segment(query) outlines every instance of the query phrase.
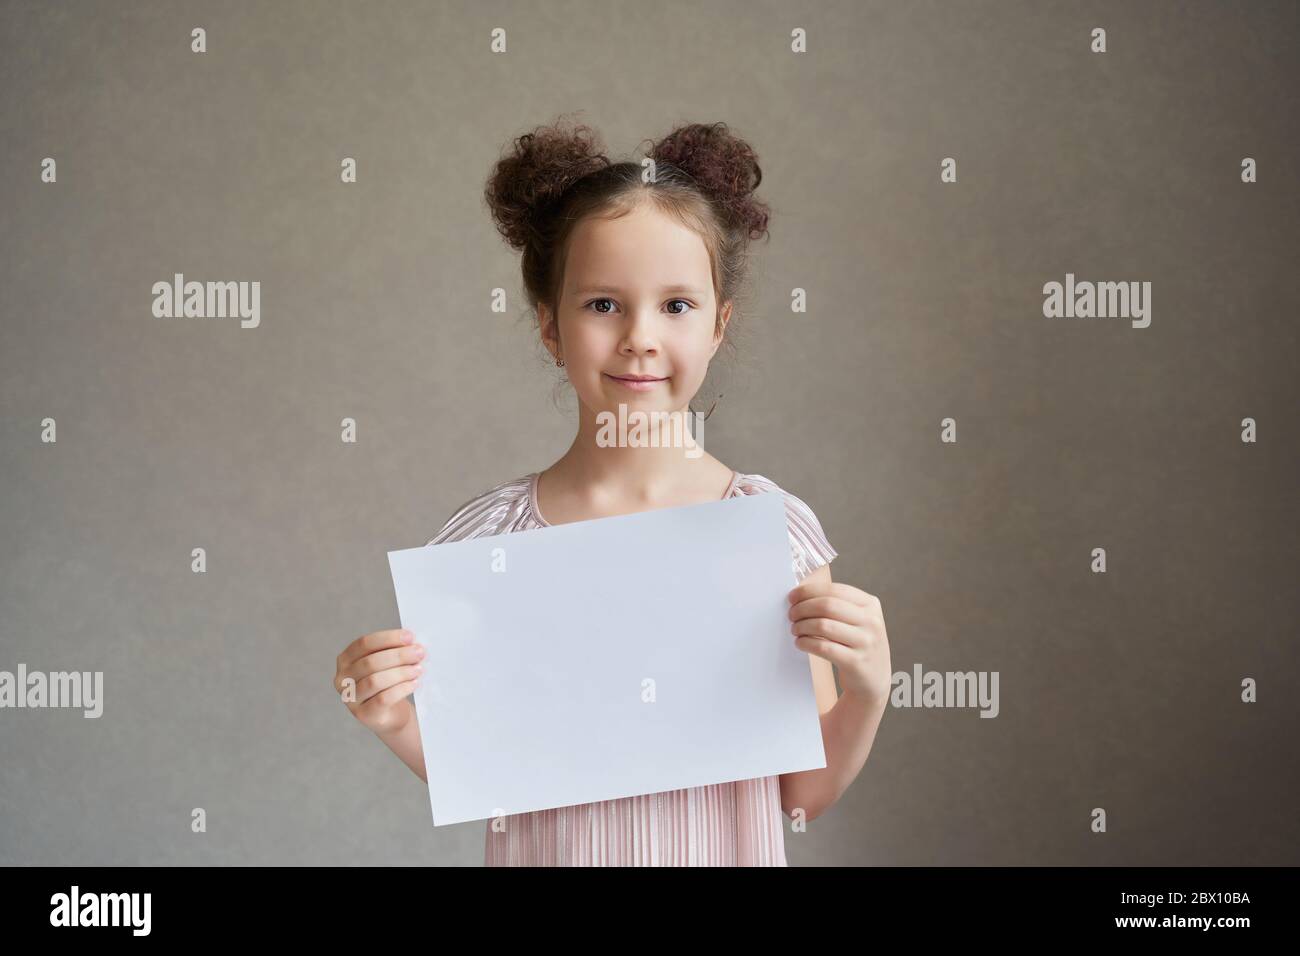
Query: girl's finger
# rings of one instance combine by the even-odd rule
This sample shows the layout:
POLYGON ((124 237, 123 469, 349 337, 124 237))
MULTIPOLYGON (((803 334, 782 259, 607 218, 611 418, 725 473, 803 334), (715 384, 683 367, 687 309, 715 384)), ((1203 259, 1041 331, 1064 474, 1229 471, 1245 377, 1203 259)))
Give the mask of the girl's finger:
POLYGON ((787 603, 796 604, 811 597, 826 596, 838 597, 851 603, 863 606, 869 605, 872 596, 858 588, 842 582, 832 582, 829 587, 818 583, 802 583, 788 593, 787 603))
POLYGON ((792 634, 799 636, 816 636, 836 643, 848 648, 859 648, 864 646, 864 638, 861 631, 856 627, 837 620, 819 617, 803 619, 792 624, 792 634))
POLYGON ((412 680, 396 684, 372 698, 377 708, 385 708, 395 705, 414 691, 417 682, 412 680))
POLYGON ((408 630, 399 628, 382 630, 361 636, 348 645, 340 655, 337 662, 340 672, 347 672, 356 661, 367 655, 384 648, 400 646, 405 643, 414 643, 414 634, 408 630))
POLYGON ((420 663, 390 668, 371 675, 357 682, 357 705, 364 704, 371 698, 400 682, 417 680, 423 672, 423 667, 420 663))
POLYGON ((349 673, 357 679, 391 668, 406 664, 420 663, 424 656, 424 648, 417 644, 410 644, 395 648, 374 652, 356 661, 349 673))
POLYGON ((831 663, 842 667, 846 666, 851 656, 852 652, 849 648, 839 643, 818 637, 805 635, 795 638, 796 647, 810 654, 823 658, 831 663))
POLYGON ((790 620, 795 621, 810 617, 825 617, 839 620, 851 625, 860 625, 867 622, 867 613, 865 607, 834 596, 819 596, 802 601, 792 606, 788 614, 790 620))

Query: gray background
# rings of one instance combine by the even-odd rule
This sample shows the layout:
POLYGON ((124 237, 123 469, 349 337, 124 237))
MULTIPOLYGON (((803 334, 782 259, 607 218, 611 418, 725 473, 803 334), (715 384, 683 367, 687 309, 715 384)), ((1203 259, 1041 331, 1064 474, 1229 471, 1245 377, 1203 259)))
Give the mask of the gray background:
POLYGON ((556 380, 525 318, 517 258, 498 238, 480 196, 491 165, 511 136, 577 109, 621 159, 680 122, 724 120, 757 148, 773 213, 771 244, 757 246, 739 363, 720 367, 705 443, 727 465, 769 476, 813 506, 838 551, 834 577, 882 597, 895 670, 999 670, 1001 716, 982 720, 974 710, 888 710, 868 765, 839 803, 786 844, 790 864, 1296 864, 1296 502, 1297 6, 1293 3, 244 3, 8 3, 1 5, 0 472, 0 669, 104 670, 106 705, 99 721, 65 710, 0 710, 0 862, 11 864, 481 864, 483 823, 433 829, 425 786, 347 712, 331 688, 335 655, 357 634, 398 623, 385 552, 424 544, 457 505, 493 484, 548 466, 572 440, 573 400, 550 401, 556 380), (151 317, 151 284, 181 271, 190 279, 261 281, 262 324, 151 317), (1153 324, 1044 319, 1042 284, 1078 279, 1152 281, 1153 324), (341 157, 357 157, 360 182, 339 183, 341 157), (489 30, 507 28, 508 54, 488 53, 489 30), (511 293, 509 315, 489 311, 491 288, 511 293), (1238 701, 1244 676, 1261 682, 1258 704, 1238 701), (1241 157, 1259 161, 1259 183, 1240 183, 1241 157), (791 28, 808 29, 809 53, 789 52, 791 28), (789 312, 791 288, 808 289, 809 313, 789 312), (191 27, 208 29, 208 53, 190 53, 191 27), (1090 550, 1107 548, 1109 573, 1090 573, 1090 550), (1090 810, 1107 808, 1109 833, 1090 833, 1090 810), (342 417, 358 419, 358 444, 339 441, 342 417), (1089 52, 1092 27, 1108 29, 1108 53, 1089 52), (958 184, 938 182, 945 156, 958 159, 958 184), (190 833, 190 808, 207 809, 208 833, 190 833), (58 159, 58 184, 38 180, 43 157, 58 159), (1244 416, 1259 421, 1258 444, 1238 440, 1244 416), (958 444, 938 441, 945 416, 958 419, 958 444), (58 444, 39 442, 44 417, 58 420, 58 444), (190 572, 194 546, 208 549, 208 573, 190 572))

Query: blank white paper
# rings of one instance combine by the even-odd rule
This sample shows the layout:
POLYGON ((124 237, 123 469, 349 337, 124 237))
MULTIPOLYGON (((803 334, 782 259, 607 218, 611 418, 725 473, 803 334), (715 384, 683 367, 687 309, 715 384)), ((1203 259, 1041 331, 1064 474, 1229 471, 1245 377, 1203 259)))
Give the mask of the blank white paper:
POLYGON ((808 654, 794 647, 787 596, 795 584, 783 496, 774 492, 388 552, 401 623, 426 648, 423 681, 413 694, 425 760, 434 826, 825 767, 825 758, 808 654))

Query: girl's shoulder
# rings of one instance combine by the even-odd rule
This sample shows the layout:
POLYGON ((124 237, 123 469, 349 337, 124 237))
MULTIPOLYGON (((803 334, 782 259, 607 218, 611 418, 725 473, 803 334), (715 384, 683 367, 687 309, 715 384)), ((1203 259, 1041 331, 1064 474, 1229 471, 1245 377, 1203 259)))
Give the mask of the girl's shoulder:
POLYGON ((523 530, 539 526, 533 518, 530 503, 530 485, 532 476, 528 475, 507 481, 480 492, 458 507, 426 546, 523 530))
POLYGON ((815 513, 806 502, 763 475, 740 473, 732 495, 746 494, 780 493, 784 499, 788 531, 792 555, 792 566, 800 581, 817 568, 832 561, 838 553, 829 542, 815 513))

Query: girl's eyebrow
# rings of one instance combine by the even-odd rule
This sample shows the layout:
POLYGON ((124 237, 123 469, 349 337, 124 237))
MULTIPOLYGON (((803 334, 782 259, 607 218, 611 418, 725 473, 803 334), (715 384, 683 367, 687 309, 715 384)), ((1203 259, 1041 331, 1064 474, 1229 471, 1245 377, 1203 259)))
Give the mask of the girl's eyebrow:
MULTIPOLYGON (((618 294, 623 290, 610 286, 586 286, 573 290, 573 295, 602 294, 618 294)), ((671 293, 686 293, 698 295, 702 295, 703 291, 693 286, 681 284, 674 284, 660 289, 660 293, 664 294, 671 293)))

